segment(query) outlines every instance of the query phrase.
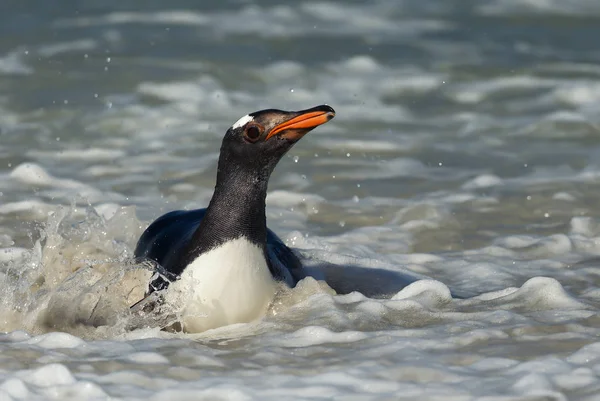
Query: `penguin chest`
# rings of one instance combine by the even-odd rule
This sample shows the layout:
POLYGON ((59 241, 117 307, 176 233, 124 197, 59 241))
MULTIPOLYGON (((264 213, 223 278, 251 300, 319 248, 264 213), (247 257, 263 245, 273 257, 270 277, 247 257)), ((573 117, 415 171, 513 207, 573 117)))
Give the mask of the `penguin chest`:
POLYGON ((242 237, 222 244, 218 247, 200 255, 186 267, 179 280, 172 283, 165 295, 165 300, 179 311, 184 330, 190 332, 198 332, 230 324, 250 322, 264 315, 275 294, 277 285, 270 272, 262 248, 242 237))

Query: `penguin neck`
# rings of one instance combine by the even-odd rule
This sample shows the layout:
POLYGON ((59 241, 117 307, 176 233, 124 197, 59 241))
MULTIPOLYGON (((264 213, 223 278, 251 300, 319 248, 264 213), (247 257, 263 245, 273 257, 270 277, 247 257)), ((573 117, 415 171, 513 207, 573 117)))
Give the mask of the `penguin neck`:
POLYGON ((225 243, 242 237, 264 250, 266 245, 267 229, 266 225, 265 204, 268 180, 270 172, 258 170, 247 164, 240 165, 227 163, 220 160, 215 191, 200 225, 193 235, 190 244, 187 257, 188 263, 203 253, 216 248, 225 243))

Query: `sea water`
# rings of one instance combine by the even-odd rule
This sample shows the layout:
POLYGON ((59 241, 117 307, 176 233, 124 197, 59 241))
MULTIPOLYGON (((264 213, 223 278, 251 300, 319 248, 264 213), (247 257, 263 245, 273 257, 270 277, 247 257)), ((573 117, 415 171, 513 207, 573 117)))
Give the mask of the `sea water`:
POLYGON ((310 1, 300 2, 250 1, 90 2, 63 1, 0 4, 0 400, 310 400, 600 400, 600 52, 597 45, 600 5, 596 0, 552 0, 310 1), (152 269, 131 259, 136 240, 151 220, 170 210, 204 207, 212 194, 220 141, 226 129, 243 115, 264 108, 301 109, 327 103, 336 109, 336 119, 305 136, 278 165, 271 179, 267 201, 268 226, 299 252, 305 265, 335 281, 340 293, 309 277, 292 290, 281 290, 263 320, 191 334, 160 329, 177 321, 169 311, 151 317, 132 313, 128 307, 142 296, 152 269))

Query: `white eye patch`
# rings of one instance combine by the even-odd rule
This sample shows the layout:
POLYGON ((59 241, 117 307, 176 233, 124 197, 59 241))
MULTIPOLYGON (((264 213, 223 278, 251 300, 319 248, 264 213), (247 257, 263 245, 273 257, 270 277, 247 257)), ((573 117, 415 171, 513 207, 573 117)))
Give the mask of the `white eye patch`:
POLYGON ((243 126, 249 122, 254 120, 253 119, 255 118, 249 115, 246 115, 242 117, 231 127, 234 129, 236 129, 243 126))

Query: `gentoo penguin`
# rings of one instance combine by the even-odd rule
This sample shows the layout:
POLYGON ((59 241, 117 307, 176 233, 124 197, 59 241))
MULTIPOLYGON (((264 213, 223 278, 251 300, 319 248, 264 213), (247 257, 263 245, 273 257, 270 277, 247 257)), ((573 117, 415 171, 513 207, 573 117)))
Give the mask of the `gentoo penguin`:
POLYGON ((327 104, 300 111, 285 111, 270 109, 255 112, 241 118, 227 130, 221 145, 215 190, 207 208, 189 211, 173 211, 158 218, 142 233, 135 250, 137 260, 149 259, 157 264, 159 275, 155 275, 149 287, 146 297, 161 289, 162 302, 175 307, 184 330, 188 332, 197 332, 230 324, 248 322, 263 316, 275 293, 279 282, 293 288, 306 275, 298 258, 266 225, 265 202, 269 177, 282 156, 309 131, 333 118, 336 112, 327 104))

